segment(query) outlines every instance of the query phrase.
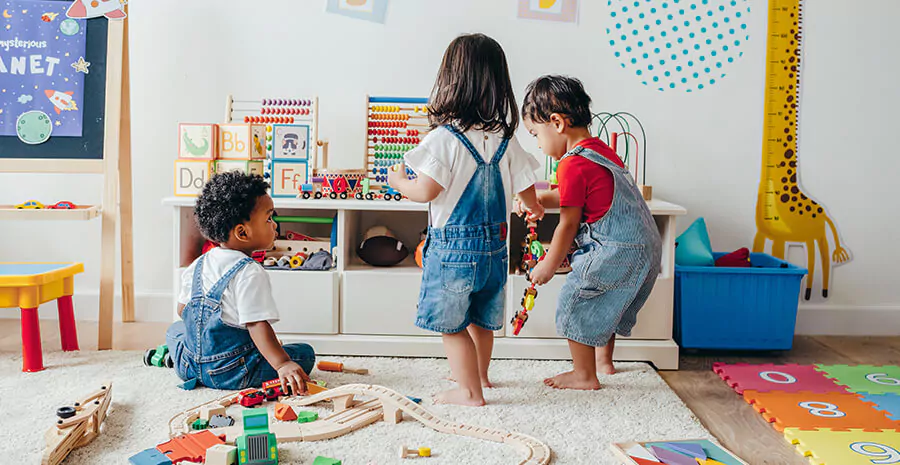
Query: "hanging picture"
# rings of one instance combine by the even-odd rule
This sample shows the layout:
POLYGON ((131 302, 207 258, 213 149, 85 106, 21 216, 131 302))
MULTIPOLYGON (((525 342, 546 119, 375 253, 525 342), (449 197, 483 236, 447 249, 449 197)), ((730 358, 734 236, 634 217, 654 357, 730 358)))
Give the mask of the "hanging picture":
POLYGON ((8 0, 0 2, 2 13, 0 20, 0 136, 16 136, 20 115, 32 112, 49 116, 53 137, 81 137, 83 117, 82 110, 85 77, 89 72, 90 63, 85 61, 86 49, 85 21, 66 18, 67 3, 58 1, 33 1, 8 0))
POLYGON ((518 18, 542 20, 547 21, 570 22, 574 23, 577 22, 578 8, 578 0, 518 0, 518 18))
POLYGON ((384 24, 387 5, 387 0, 328 0, 326 8, 327 12, 378 23, 384 24))

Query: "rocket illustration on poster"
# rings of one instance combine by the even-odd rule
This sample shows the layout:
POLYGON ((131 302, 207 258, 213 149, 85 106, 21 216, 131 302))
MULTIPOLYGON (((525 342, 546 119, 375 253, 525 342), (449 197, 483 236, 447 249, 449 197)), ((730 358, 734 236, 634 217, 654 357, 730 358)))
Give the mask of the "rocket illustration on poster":
POLYGON ((49 118, 53 137, 81 137, 83 126, 82 107, 85 77, 90 69, 90 63, 86 60, 86 22, 65 17, 70 3, 58 1, 37 1, 8 0, 0 2, 2 13, 0 20, 0 136, 21 136, 23 125, 29 118, 19 118, 29 112, 41 112, 49 118))

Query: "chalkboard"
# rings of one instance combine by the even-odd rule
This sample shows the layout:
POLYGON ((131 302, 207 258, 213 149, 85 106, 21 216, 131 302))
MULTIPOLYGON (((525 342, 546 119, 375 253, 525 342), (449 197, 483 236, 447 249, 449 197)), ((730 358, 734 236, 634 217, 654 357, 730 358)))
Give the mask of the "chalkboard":
MULTIPOLYGON (((82 160, 102 160, 105 124, 105 120, 108 22, 107 18, 101 17, 78 22, 86 23, 86 50, 85 61, 90 62, 89 73, 85 75, 83 101, 77 104, 82 113, 82 137, 51 137, 44 143, 33 145, 24 144, 17 136, 0 136, 0 159, 59 159, 82 160)), ((53 0, 70 5, 71 0, 53 0)), ((56 21, 65 19, 62 14, 56 21)))

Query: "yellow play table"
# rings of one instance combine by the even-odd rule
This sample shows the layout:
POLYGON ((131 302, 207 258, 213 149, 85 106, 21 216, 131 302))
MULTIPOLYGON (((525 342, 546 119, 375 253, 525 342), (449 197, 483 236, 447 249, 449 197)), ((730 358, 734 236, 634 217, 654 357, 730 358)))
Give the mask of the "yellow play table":
POLYGON ((78 350, 77 332, 75 324, 72 297, 74 289, 74 275, 84 271, 83 263, 14 263, 0 262, 0 308, 21 308, 21 327, 23 354, 23 372, 34 372, 43 370, 42 352, 38 308, 41 304, 57 299, 61 344, 64 351, 78 350))

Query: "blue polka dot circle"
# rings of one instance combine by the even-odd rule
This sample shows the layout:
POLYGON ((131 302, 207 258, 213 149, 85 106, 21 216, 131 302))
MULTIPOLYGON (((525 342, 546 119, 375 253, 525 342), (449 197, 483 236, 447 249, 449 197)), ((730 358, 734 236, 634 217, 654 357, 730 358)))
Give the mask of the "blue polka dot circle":
POLYGON ((749 0, 608 0, 611 23, 607 31, 609 43, 621 65, 644 84, 662 91, 679 90, 690 92, 703 89, 724 78, 729 67, 743 55, 742 48, 749 39, 748 28, 749 0))

